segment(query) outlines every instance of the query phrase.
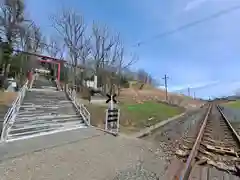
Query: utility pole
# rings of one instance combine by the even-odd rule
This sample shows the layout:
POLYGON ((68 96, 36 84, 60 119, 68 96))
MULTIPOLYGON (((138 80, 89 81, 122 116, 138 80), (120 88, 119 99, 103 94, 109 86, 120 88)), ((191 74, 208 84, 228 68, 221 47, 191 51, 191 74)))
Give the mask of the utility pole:
POLYGON ((165 74, 163 80, 164 78, 165 84, 165 97, 167 102, 168 100, 168 90, 167 89, 168 87, 167 80, 170 78, 166 76, 168 75, 165 74))
POLYGON ((190 88, 188 86, 188 95, 190 98, 190 88))

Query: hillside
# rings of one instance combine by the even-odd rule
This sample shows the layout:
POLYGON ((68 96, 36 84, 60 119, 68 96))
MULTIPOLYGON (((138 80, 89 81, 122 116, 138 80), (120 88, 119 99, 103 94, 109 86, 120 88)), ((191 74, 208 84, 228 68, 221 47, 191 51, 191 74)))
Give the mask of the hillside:
MULTIPOLYGON (((165 91, 161 89, 156 89, 149 85, 143 85, 136 83, 128 88, 122 88, 119 96, 116 98, 119 102, 117 107, 121 109, 120 122, 120 131, 126 133, 138 132, 142 129, 158 123, 169 118, 173 117, 182 113, 187 109, 193 108, 202 105, 204 101, 193 100, 192 98, 176 94, 169 93, 169 97, 170 103, 165 102, 165 91), (140 91, 139 87, 143 88, 140 91)), ((95 104, 93 100, 90 104, 87 100, 85 104, 87 108, 91 114, 91 121, 92 125, 99 127, 104 128, 104 120, 106 115, 105 112, 107 105, 105 102, 105 96, 103 103, 96 102, 95 104)))
MULTIPOLYGON (((142 85, 143 84, 135 83, 134 84, 130 84, 130 86, 131 87, 122 89, 120 95, 119 100, 130 101, 136 102, 137 103, 141 103, 145 101, 154 100, 164 102, 166 102, 165 97, 165 90, 163 89, 157 89, 149 85, 145 85, 141 88, 143 89, 139 89, 142 85)), ((175 105, 186 108, 190 108, 202 105, 205 102, 198 100, 194 100, 193 98, 179 94, 171 93, 169 91, 168 96, 168 103, 174 105, 175 105)))

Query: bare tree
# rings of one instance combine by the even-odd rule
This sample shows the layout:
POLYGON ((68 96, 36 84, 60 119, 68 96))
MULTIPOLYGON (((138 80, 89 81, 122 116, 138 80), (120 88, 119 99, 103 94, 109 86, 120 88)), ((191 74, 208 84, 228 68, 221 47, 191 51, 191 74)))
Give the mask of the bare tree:
MULTIPOLYGON (((16 41, 18 36, 19 36, 20 30, 24 28, 24 22, 26 22, 25 18, 24 17, 24 4, 23 0, 3 0, 5 1, 1 3, 0 8, 0 29, 1 37, 3 37, 3 41, 4 41, 8 44, 9 48, 10 49, 11 49, 16 41)), ((12 51, 7 54, 9 55, 4 57, 4 81, 8 75, 8 74, 10 67, 10 63, 12 51)))
POLYGON ((58 38, 53 38, 51 37, 48 41, 48 42, 46 46, 46 50, 50 56, 56 58, 63 59, 63 55, 64 55, 63 53, 65 48, 65 44, 63 44, 59 41, 55 40, 58 38))
POLYGON ((114 41, 114 37, 111 37, 107 27, 106 26, 102 27, 94 23, 92 29, 93 36, 92 43, 92 55, 95 62, 95 69, 97 74, 100 67, 104 69, 105 65, 111 64, 111 62, 109 62, 109 55, 115 43, 114 41))
POLYGON ((118 96, 120 95, 121 87, 121 80, 123 75, 123 71, 129 68, 130 68, 130 66, 137 62, 138 58, 135 54, 133 55, 128 59, 126 59, 123 45, 121 45, 119 50, 118 53, 117 58, 118 56, 118 79, 117 83, 119 84, 117 84, 118 90, 118 96))
POLYGON ((30 28, 30 38, 29 36, 31 44, 30 46, 31 50, 32 51, 34 52, 41 51, 44 49, 45 45, 44 41, 45 39, 41 32, 40 27, 39 28, 36 24, 32 24, 34 25, 30 28))
MULTIPOLYGON (((53 25, 53 26, 57 31, 61 37, 62 37, 65 44, 68 49, 69 55, 71 60, 71 64, 72 64, 74 68, 73 71, 74 71, 73 75, 74 83, 76 83, 77 71, 77 69, 82 57, 85 57, 87 52, 89 52, 88 47, 86 44, 88 42, 85 37, 85 33, 86 27, 84 23, 84 20, 82 16, 73 11, 67 10, 63 10, 60 15, 56 15, 51 17, 53 25)), ((84 61, 85 63, 85 58, 84 61)))
POLYGON ((100 77, 101 81, 100 83, 103 87, 103 89, 106 93, 107 89, 107 80, 108 74, 106 74, 106 69, 111 68, 109 65, 113 64, 115 60, 114 56, 115 56, 113 52, 112 56, 112 60, 110 57, 113 47, 116 42, 114 38, 115 37, 110 36, 110 34, 107 27, 106 26, 102 27, 94 23, 93 24, 92 31, 93 35, 92 42, 92 55, 94 62, 94 67, 96 75, 100 77))
POLYGON ((24 17, 24 4, 23 0, 4 0, 4 2, 0 4, 0 24, 1 34, 8 43, 12 44, 17 38, 21 30, 24 29, 24 22, 27 22, 24 17))
MULTIPOLYGON (((39 28, 36 24, 32 23, 31 26, 26 29, 25 32, 23 30, 23 37, 20 38, 22 42, 22 47, 24 51, 31 52, 33 53, 42 52, 45 46, 45 37, 42 35, 40 27, 39 28)), ((34 69, 39 67, 39 61, 38 61, 36 56, 32 55, 28 55, 24 57, 27 62, 27 69, 34 69)))
POLYGON ((19 37, 18 48, 23 51, 28 51, 28 47, 29 48, 31 44, 30 35, 31 37, 30 30, 26 28, 23 29, 21 29, 20 32, 19 37))
MULTIPOLYGON (((30 40, 31 35, 30 32, 29 27, 25 27, 25 28, 20 30, 19 40, 18 45, 20 46, 17 48, 23 51, 29 51, 29 50, 31 47, 31 38, 30 40)), ((26 64, 28 59, 26 55, 22 54, 20 56, 20 62, 19 73, 21 74, 29 68, 25 66, 25 62, 26 64)))
POLYGON ((139 69, 137 73, 137 76, 138 80, 141 84, 139 88, 140 89, 142 89, 144 86, 148 81, 148 79, 150 75, 143 69, 139 69))

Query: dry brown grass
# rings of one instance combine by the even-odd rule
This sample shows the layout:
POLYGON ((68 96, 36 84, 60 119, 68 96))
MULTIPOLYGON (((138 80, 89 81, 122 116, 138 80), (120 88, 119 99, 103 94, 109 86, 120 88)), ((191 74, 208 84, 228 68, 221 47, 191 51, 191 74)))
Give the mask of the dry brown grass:
MULTIPOLYGON (((122 89, 121 92, 120 97, 118 97, 119 100, 124 102, 127 101, 131 101, 137 103, 141 103, 145 101, 165 101, 165 91, 160 89, 156 89, 148 87, 146 87, 141 90, 134 88, 122 89)), ((184 96, 179 94, 169 93, 168 94, 168 98, 170 103, 173 104, 183 107, 188 108, 192 106, 198 106, 202 104, 203 102, 199 100, 195 100, 190 97, 184 96)))
MULTIPOLYGON (((10 108, 13 102, 16 98, 17 97, 17 93, 11 92, 4 92, 0 91, 0 120, 1 118, 0 122, 3 121, 4 116, 7 112, 9 108, 9 106, 10 108)), ((1 122, 0 124, 0 133, 1 131, 1 122)))
POLYGON ((0 105, 7 105, 7 106, 11 105, 14 100, 16 99, 17 95, 17 93, 15 92, 0 92, 0 105))

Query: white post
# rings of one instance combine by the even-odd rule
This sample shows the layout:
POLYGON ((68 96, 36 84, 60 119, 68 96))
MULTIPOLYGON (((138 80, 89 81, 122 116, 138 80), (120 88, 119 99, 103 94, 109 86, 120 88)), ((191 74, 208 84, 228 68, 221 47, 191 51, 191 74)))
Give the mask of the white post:
POLYGON ((98 79, 97 81, 97 77, 98 76, 94 75, 94 88, 97 88, 97 83, 98 79))
POLYGON ((105 120, 105 130, 108 130, 108 110, 106 108, 105 115, 106 113, 105 120))
POLYGON ((113 110, 114 108, 113 96, 111 95, 110 105, 110 109, 113 110))
POLYGON ((117 127, 117 133, 118 133, 120 126, 120 109, 118 109, 118 114, 117 127))

